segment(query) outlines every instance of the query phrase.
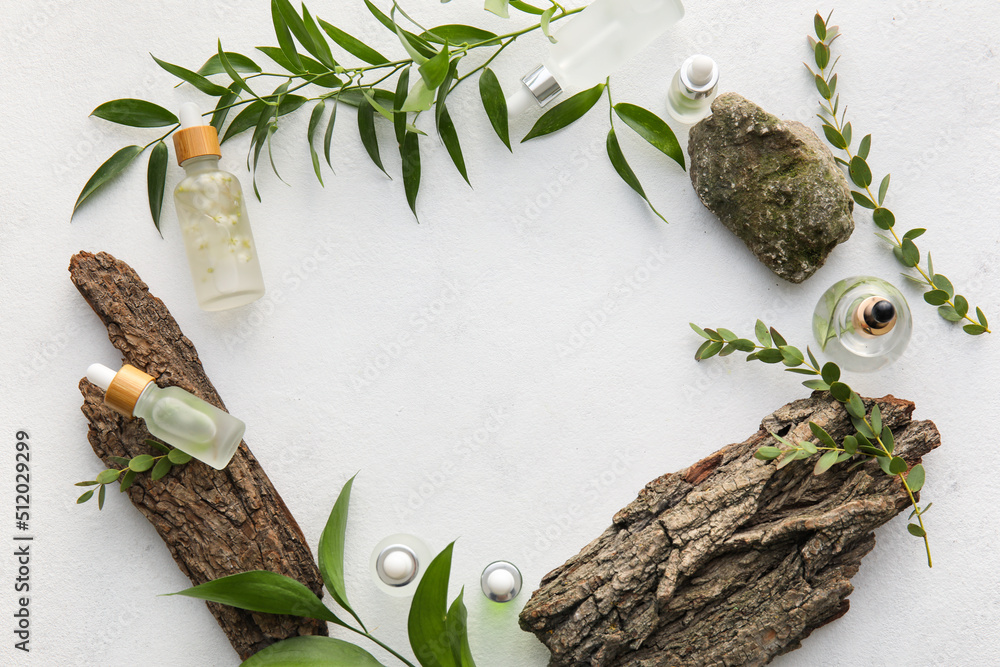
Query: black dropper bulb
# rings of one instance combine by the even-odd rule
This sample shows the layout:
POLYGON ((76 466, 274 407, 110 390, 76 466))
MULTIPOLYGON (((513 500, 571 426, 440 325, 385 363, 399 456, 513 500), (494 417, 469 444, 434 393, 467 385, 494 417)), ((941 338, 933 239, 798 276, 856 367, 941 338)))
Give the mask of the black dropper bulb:
POLYGON ((870 312, 872 321, 868 325, 879 328, 891 322, 895 315, 895 308, 891 302, 887 300, 881 300, 873 304, 870 312))

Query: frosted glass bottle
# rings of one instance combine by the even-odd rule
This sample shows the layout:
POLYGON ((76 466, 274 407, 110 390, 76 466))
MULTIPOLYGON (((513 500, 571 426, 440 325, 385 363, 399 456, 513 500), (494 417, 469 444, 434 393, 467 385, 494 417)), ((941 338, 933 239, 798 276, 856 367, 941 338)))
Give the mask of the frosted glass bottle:
POLYGON ((92 364, 86 372, 90 381, 105 390, 105 404, 128 417, 138 417, 143 419, 149 432, 163 441, 217 469, 223 469, 233 457, 245 431, 245 424, 240 420, 186 391, 174 386, 162 388, 156 385, 153 377, 127 364, 117 372, 100 364, 92 364))
POLYGON ((704 55, 695 55, 686 59, 673 77, 667 96, 667 110, 675 120, 688 125, 695 124, 710 113, 711 104, 718 93, 719 69, 714 60, 704 55))
POLYGON ((591 87, 603 81, 626 61, 638 53, 684 16, 684 9, 680 0, 595 0, 581 13, 568 19, 559 28, 544 63, 522 79, 523 84, 508 99, 509 112, 516 114, 522 112, 535 103, 543 107, 564 89, 578 90, 591 87))
POLYGON ((819 300, 813 315, 813 331, 822 351, 846 371, 874 371, 891 363, 900 357, 905 350, 912 333, 912 320, 908 304, 899 290, 886 281, 870 276, 856 276, 839 281, 829 288, 819 300))
POLYGON ((184 105, 181 111, 183 129, 174 134, 178 161, 187 174, 174 190, 175 204, 198 302, 201 308, 208 311, 218 311, 248 304, 263 296, 265 290, 256 248, 250 226, 241 185, 234 175, 218 168, 220 153, 217 134, 213 126, 200 125, 201 117, 194 105, 184 105))

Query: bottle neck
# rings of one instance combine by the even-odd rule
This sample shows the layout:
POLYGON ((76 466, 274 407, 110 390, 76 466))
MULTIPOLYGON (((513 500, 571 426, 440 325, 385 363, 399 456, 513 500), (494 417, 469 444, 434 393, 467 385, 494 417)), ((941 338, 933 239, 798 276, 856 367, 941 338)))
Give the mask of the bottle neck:
POLYGON ((202 172, 218 170, 219 156, 213 155, 202 155, 186 159, 181 165, 189 176, 190 175, 202 172))

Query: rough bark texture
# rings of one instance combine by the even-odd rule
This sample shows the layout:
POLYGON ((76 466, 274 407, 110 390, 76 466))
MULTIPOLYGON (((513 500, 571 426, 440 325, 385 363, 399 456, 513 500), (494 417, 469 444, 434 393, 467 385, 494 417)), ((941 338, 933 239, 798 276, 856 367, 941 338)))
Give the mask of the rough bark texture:
MULTIPOLYGON (((280 573, 301 581, 318 595, 322 595, 322 579, 301 530, 244 441, 228 466, 220 472, 196 460, 173 469, 163 479, 153 482, 148 474, 140 474, 126 492, 132 502, 154 526, 180 568, 194 584, 245 571, 261 569, 280 573)), ((160 386, 178 386, 225 410, 224 405, 205 372, 192 342, 185 337, 161 300, 151 295, 147 287, 130 266, 108 254, 82 252, 72 257, 69 269, 74 284, 106 326, 111 342, 121 351, 124 361, 155 376, 160 386)), ((288 616, 253 613, 209 602, 208 606, 242 660, 280 639, 301 635, 327 635, 325 622, 288 616)), ((154 453, 143 441, 150 436, 141 419, 127 419, 103 405, 103 392, 85 379, 79 383, 84 399, 82 410, 90 423, 88 438, 95 453, 111 468, 113 456, 131 457, 143 453, 154 453)))
MULTIPOLYGON (((815 393, 811 398, 790 403, 765 418, 759 431, 744 442, 729 445, 687 469, 652 480, 634 501, 615 515, 612 527, 562 566, 546 575, 520 615, 521 628, 534 633, 552 652, 550 665, 630 666, 764 666, 776 656, 798 648, 812 630, 842 616, 849 609, 850 580, 875 542, 873 530, 910 506, 899 478, 886 476, 873 460, 853 468, 846 462, 817 477, 812 474, 814 460, 797 461, 780 470, 752 456, 760 446, 773 443, 768 430, 797 441, 813 439, 807 422, 815 421, 839 440, 855 432, 846 411, 826 393, 815 393)), ((896 440, 895 453, 912 465, 941 442, 938 431, 931 421, 910 421, 914 404, 889 396, 864 401, 869 408, 876 401, 896 440)), ((923 545, 915 538, 911 548, 922 551, 923 545)))

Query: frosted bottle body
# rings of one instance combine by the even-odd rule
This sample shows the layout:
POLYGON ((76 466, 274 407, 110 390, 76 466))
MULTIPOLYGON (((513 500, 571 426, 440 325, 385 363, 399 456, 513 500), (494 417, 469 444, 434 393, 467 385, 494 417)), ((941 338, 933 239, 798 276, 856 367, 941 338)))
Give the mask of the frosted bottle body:
POLYGON ((248 304, 263 296, 265 289, 256 249, 250 226, 241 185, 235 176, 218 168, 218 157, 210 154, 187 159, 183 164, 187 176, 177 185, 174 194, 176 208, 198 302, 201 308, 208 311, 222 310, 248 304))
POLYGON ((245 431, 245 424, 240 420, 186 391, 178 387, 161 388, 151 381, 146 387, 135 404, 133 415, 143 419, 150 433, 175 447, 217 469, 223 469, 233 457, 245 431))

